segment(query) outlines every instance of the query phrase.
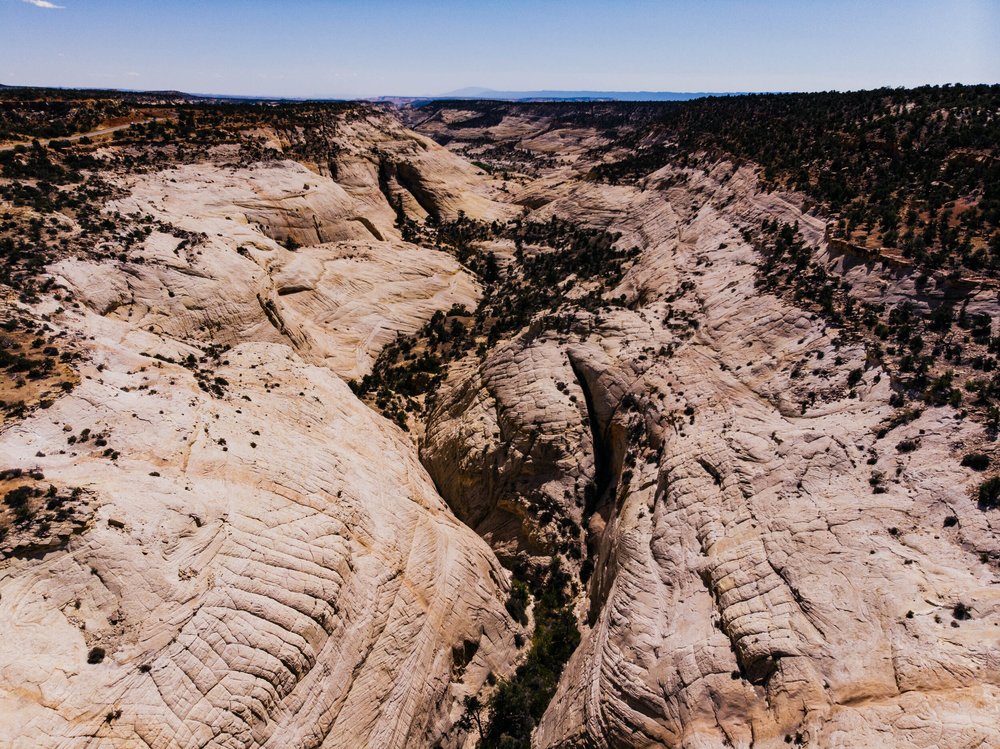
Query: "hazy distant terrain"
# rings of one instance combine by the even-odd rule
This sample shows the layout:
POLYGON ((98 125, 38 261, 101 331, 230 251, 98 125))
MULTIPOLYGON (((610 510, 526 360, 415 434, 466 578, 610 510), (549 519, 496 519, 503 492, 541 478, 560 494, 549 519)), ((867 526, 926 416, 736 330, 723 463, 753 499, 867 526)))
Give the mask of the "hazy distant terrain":
POLYGON ((634 91, 543 90, 531 91, 500 91, 479 87, 470 87, 449 92, 437 98, 508 100, 599 100, 622 101, 683 101, 705 97, 721 95, 699 92, 668 92, 634 91))

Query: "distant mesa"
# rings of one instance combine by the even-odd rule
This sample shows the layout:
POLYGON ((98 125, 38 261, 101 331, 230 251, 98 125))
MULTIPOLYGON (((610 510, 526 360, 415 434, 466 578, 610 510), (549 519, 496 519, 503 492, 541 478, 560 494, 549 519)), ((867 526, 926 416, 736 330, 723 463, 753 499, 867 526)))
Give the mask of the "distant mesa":
POLYGON ((480 87, 467 87, 443 94, 440 99, 493 99, 510 101, 529 100, 557 100, 578 101, 585 100, 626 101, 683 101, 712 96, 722 96, 733 95, 737 92, 716 92, 624 91, 563 90, 503 91, 480 87))
MULTIPOLYGON (((708 92, 552 90, 505 91, 476 86, 463 88, 435 96, 383 95, 358 97, 354 100, 404 105, 416 105, 439 100, 493 100, 514 102, 563 101, 609 101, 642 102, 684 101, 715 96, 734 96, 747 92, 708 92)), ((203 93, 194 94, 178 91, 147 91, 127 89, 82 89, 9 85, 0 83, 0 89, 23 98, 39 98, 46 97, 60 99, 88 96, 99 98, 115 98, 168 101, 200 101, 206 103, 221 103, 226 101, 253 102, 273 102, 338 101, 351 100, 339 97, 295 97, 242 95, 203 93)))

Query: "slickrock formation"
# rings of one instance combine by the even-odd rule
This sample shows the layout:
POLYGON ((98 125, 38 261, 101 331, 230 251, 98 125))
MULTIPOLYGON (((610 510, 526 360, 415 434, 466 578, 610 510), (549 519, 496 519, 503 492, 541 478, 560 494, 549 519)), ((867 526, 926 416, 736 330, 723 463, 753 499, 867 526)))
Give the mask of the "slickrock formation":
POLYGON ((337 138, 338 152, 332 164, 316 166, 320 173, 330 175, 357 199, 387 210, 386 196, 394 203, 399 202, 408 215, 418 218, 454 219, 460 211, 472 218, 487 220, 504 218, 515 214, 517 210, 504 202, 499 189, 481 178, 481 171, 467 161, 442 148, 425 136, 404 128, 396 118, 384 113, 344 118, 339 124, 337 138))
POLYGON ((478 691, 490 669, 501 673, 514 654, 510 622, 502 604, 505 574, 481 540, 457 522, 437 496, 404 437, 356 400, 344 383, 324 370, 304 364, 286 345, 245 343, 230 350, 213 375, 228 381, 229 398, 209 399, 184 368, 151 357, 181 357, 194 349, 131 330, 119 322, 90 319, 98 365, 75 393, 3 435, 3 453, 18 463, 38 466, 50 480, 93 494, 89 529, 64 552, 9 561, 2 589, 5 699, 0 740, 13 746, 109 745, 192 746, 400 746, 435 742, 451 723, 460 696, 478 691), (120 455, 109 459, 93 440, 66 447, 67 429, 98 434, 120 455), (474 656, 463 671, 451 651, 465 652, 467 641, 474 656), (100 646, 104 662, 88 666, 88 655, 100 646))
POLYGON ((371 221, 363 219, 377 237, 397 235, 392 242, 374 239, 357 219, 365 208, 329 179, 316 176, 291 161, 254 169, 226 169, 214 166, 192 166, 154 174, 135 185, 130 197, 111 206, 123 213, 142 212, 191 232, 205 234, 204 240, 191 245, 168 235, 154 234, 144 247, 145 268, 130 264, 110 273, 104 263, 66 261, 58 269, 97 310, 172 337, 230 345, 243 339, 289 342, 310 361, 325 364, 345 378, 366 373, 381 347, 399 332, 411 333, 437 310, 456 304, 475 305, 476 281, 446 254, 402 243, 388 218, 373 211, 371 221), (311 244, 307 232, 287 229, 294 220, 316 223, 311 244), (272 240, 273 235, 310 245, 293 252, 272 240), (336 212, 329 210, 335 199, 343 203, 336 212))
MULTIPOLYGON (((463 130, 450 147, 474 159, 486 139, 508 157, 543 163, 534 172, 495 177, 378 111, 360 108, 338 117, 328 158, 242 160, 237 147, 216 146, 210 159, 125 177, 107 211, 155 218, 159 226, 125 257, 65 257, 47 269, 69 295, 46 297, 31 308, 85 353, 75 389, 0 431, 2 465, 38 485, 59 516, 46 535, 21 527, 0 542, 0 747, 475 747, 493 695, 531 658, 539 605, 517 614, 509 570, 528 575, 561 558, 582 637, 531 740, 538 749, 649 747, 772 749, 783 746, 958 748, 1000 746, 1000 599, 996 564, 998 516, 973 501, 978 476, 958 461, 985 439, 982 425, 943 405, 899 418, 888 373, 822 316, 760 289, 760 255, 744 231, 766 220, 794 223, 815 257, 846 279, 858 299, 925 301, 947 291, 839 250, 794 193, 762 192, 752 167, 670 165, 630 186, 585 179, 608 132, 516 111, 463 130), (464 304, 470 324, 491 280, 473 276, 477 258, 403 241, 460 216, 478 220, 484 235, 469 246, 511 264, 525 251, 500 224, 560 220, 618 233, 618 247, 637 249, 600 304, 583 304, 591 278, 574 286, 558 316, 546 309, 491 347, 478 339, 442 367, 444 382, 431 394, 421 444, 361 402, 345 381, 363 376, 389 341, 418 333, 437 311, 464 304)), ((436 117, 409 115, 414 126, 445 141, 472 112, 448 110, 436 117)), ((268 149, 292 149, 286 134, 263 126, 254 133, 268 149)), ((969 306, 1000 320, 994 294, 979 292, 969 306)))
MULTIPOLYGON (((465 696, 480 693, 489 675, 508 673, 517 656, 514 625, 504 607, 509 578, 485 543, 457 520, 437 494, 406 436, 359 401, 341 378, 367 371, 382 344, 455 303, 475 305, 477 283, 446 254, 401 243, 385 200, 379 214, 332 181, 289 161, 245 169, 205 163, 146 175, 125 186, 130 194, 107 209, 148 214, 194 234, 187 240, 155 231, 126 263, 65 259, 51 270, 84 306, 57 315, 58 323, 87 351, 78 388, 0 434, 3 465, 32 471, 65 495, 75 524, 53 549, 13 534, 0 577, 0 746, 294 747, 458 745, 464 734, 453 729, 465 696), (310 244, 292 253, 274 239, 310 244)), ((38 311, 52 314, 57 303, 47 300, 38 311)), ((457 160, 434 145, 444 163, 457 160)))
POLYGON ((532 202, 545 204, 528 218, 571 217, 623 232, 622 242, 643 248, 638 261, 612 296, 624 292, 632 309, 579 315, 568 333, 530 331, 489 355, 474 375, 449 380, 430 418, 423 456, 446 500, 505 555, 539 552, 539 540, 559 539, 558 521, 585 522, 595 569, 580 610, 589 625, 533 740, 540 747, 602 746, 779 747, 789 741, 816 746, 968 747, 1000 745, 1000 595, 989 553, 996 550, 997 521, 971 500, 978 477, 957 464, 963 448, 982 438, 981 427, 961 420, 951 408, 928 408, 919 419, 876 438, 892 415, 888 377, 873 367, 853 386, 847 373, 866 364, 863 346, 840 343, 822 319, 755 289, 756 254, 738 230, 765 218, 799 222, 803 236, 818 246, 823 224, 803 215, 790 196, 759 193, 752 171, 722 164, 711 173, 666 171, 649 179, 646 192, 622 186, 528 187, 532 202), (539 507, 549 510, 550 523, 539 522, 539 507), (908 441, 919 446, 912 452, 895 446, 908 441))
POLYGON ((550 519, 567 518, 578 527, 583 517, 582 499, 596 479, 594 444, 588 424, 587 398, 576 378, 572 360, 558 343, 546 337, 539 340, 520 341, 498 348, 478 370, 447 382, 438 407, 431 415, 422 452, 423 460, 451 506, 463 520, 483 535, 508 562, 519 550, 541 557, 557 550, 540 517, 547 512, 550 519))

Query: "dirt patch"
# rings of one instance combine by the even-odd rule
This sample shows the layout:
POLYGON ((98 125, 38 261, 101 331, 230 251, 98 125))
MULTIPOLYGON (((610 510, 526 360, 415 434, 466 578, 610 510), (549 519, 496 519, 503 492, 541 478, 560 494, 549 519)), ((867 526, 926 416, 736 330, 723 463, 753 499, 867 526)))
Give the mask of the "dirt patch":
POLYGON ((0 305, 0 400, 0 412, 4 424, 20 419, 35 408, 48 408, 60 396, 72 390, 79 383, 79 377, 70 364, 78 355, 68 347, 69 342, 46 322, 35 320, 24 314, 20 314, 10 305, 0 305))

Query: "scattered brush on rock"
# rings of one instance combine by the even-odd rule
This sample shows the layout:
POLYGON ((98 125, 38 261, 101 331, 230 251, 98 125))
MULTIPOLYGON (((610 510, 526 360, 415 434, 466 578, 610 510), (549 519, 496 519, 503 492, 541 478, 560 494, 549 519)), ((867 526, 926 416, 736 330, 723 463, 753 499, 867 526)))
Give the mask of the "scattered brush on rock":
POLYGON ((190 354, 178 363, 191 370, 199 387, 205 392, 217 398, 225 397, 229 383, 226 379, 215 374, 215 368, 222 364, 229 363, 221 358, 231 348, 227 345, 221 344, 211 344, 206 346, 203 353, 200 357, 190 354))
POLYGON ((538 174, 542 168, 555 166, 555 160, 506 143, 500 143, 483 146, 477 145, 463 148, 462 153, 474 163, 488 173, 499 175, 505 180, 509 180, 513 173, 533 176, 538 174))
POLYGON ((566 315, 573 310, 594 310, 621 303, 620 299, 605 299, 605 293, 620 281, 628 264, 638 253, 637 249, 623 250, 615 246, 619 235, 582 227, 556 218, 544 223, 515 220, 507 224, 479 222, 460 215, 456 222, 429 222, 419 229, 424 244, 435 244, 448 251, 478 274, 485 290, 475 313, 460 307, 437 313, 416 334, 399 337, 382 350, 369 375, 351 384, 356 393, 402 427, 409 428, 409 417, 423 414, 427 398, 447 375, 447 365, 474 350, 482 356, 501 340, 521 330, 543 312, 542 327, 558 327, 565 324, 566 315), (511 240, 514 245, 514 262, 501 262, 493 252, 480 249, 484 243, 495 240, 511 240))
MULTIPOLYGON (((192 100, 182 95, 149 96, 142 94, 17 88, 0 91, 0 140, 36 140, 0 151, 0 304, 32 305, 49 296, 73 308, 81 306, 65 289, 58 288, 46 268, 66 257, 88 258, 100 262, 147 263, 146 255, 137 251, 154 231, 179 238, 174 254, 196 252, 205 237, 137 213, 126 215, 104 209, 109 200, 125 196, 113 178, 211 158, 214 148, 231 146, 239 165, 281 158, 294 158, 336 177, 337 137, 341 121, 363 111, 358 105, 343 103, 289 104, 274 108, 247 103, 192 100), (105 124, 109 117, 117 122, 141 119, 97 143, 89 139, 40 141, 44 138, 60 137, 105 124), (274 132, 284 147, 280 154, 258 134, 262 129, 274 132)), ((67 365, 76 354, 61 344, 55 354, 49 353, 51 331, 32 333, 39 326, 19 324, 18 315, 4 308, 4 327, 0 334, 0 403, 5 421, 22 418, 34 408, 47 405, 78 381, 67 365), (45 353, 23 342, 27 335, 46 338, 45 353)), ((210 372, 205 359, 191 363, 200 387, 215 397, 222 397, 229 383, 210 372)))
MULTIPOLYGON (((764 220, 758 234, 746 229, 743 237, 754 244, 763 257, 756 285, 761 289, 787 297, 796 304, 824 315, 841 332, 838 341, 855 340, 865 342, 868 352, 867 366, 882 366, 890 375, 894 391, 890 403, 902 409, 878 431, 878 437, 920 415, 921 405, 902 407, 910 400, 926 406, 951 406, 983 422, 994 437, 1000 430, 1000 337, 994 334, 989 316, 967 312, 967 301, 942 301, 925 312, 907 300, 894 305, 857 302, 850 294, 850 286, 814 260, 809 246, 800 238, 797 225, 764 220)), ((864 371, 855 369, 847 375, 848 388, 861 384, 864 371)))
MULTIPOLYGON (((1000 434, 1000 336, 993 335, 992 322, 987 315, 967 313, 966 300, 959 303, 941 302, 924 313, 907 300, 893 306, 854 302, 847 285, 817 264, 794 225, 764 221, 759 235, 745 232, 763 256, 757 283, 762 289, 786 295, 799 305, 817 310, 841 330, 837 341, 854 340, 865 342, 869 366, 880 366, 890 374, 893 391, 890 401, 898 410, 878 428, 876 436, 883 439, 891 430, 918 419, 925 406, 950 406, 983 423, 991 440, 1000 434), (907 401, 917 401, 917 405, 906 405, 907 401)), ((1000 507, 1000 477, 985 480, 978 489, 978 506, 985 511, 1000 507)), ((985 471, 991 463, 988 454, 971 452, 962 459, 962 465, 977 471, 985 471)), ((904 439, 896 444, 898 453, 909 453, 919 448, 919 439, 904 439)), ((848 374, 847 386, 859 385, 864 371, 856 369, 848 374)), ((875 494, 886 491, 882 477, 871 482, 875 494)))
POLYGON ((15 468, 0 470, 0 493, 3 499, 0 509, 0 560, 13 556, 29 556, 65 547, 71 537, 80 533, 86 528, 90 517, 88 497, 81 488, 60 488, 46 482, 44 474, 37 469, 27 470, 15 468))
MULTIPOLYGON (((61 395, 72 390, 80 379, 71 365, 79 359, 75 345, 65 339, 64 334, 56 332, 48 322, 37 319, 18 308, 16 304, 0 302, 0 315, 6 316, 0 327, 0 407, 5 422, 22 418, 34 408, 47 408, 61 395)), ((51 292, 52 283, 47 285, 51 292)))
MULTIPOLYGON (((135 250, 156 230, 182 239, 182 246, 198 244, 195 235, 166 223, 137 213, 127 215, 103 210, 106 201, 124 194, 96 170, 114 170, 114 166, 79 157, 72 172, 60 166, 70 159, 71 153, 57 153, 38 145, 38 152, 45 155, 45 161, 33 160, 29 164, 43 163, 61 169, 62 178, 57 182, 46 179, 44 173, 32 172, 0 183, 0 200, 6 210, 0 217, 0 256, 5 261, 0 272, 0 283, 15 289, 22 302, 35 303, 51 279, 46 275, 45 268, 57 260, 72 256, 140 263, 146 258, 135 250)), ((11 175, 9 163, 4 174, 11 175)))
MULTIPOLYGON (((530 588, 534 603, 531 613, 534 623, 534 633, 525 659, 510 678, 499 682, 491 696, 483 704, 476 700, 467 701, 465 715, 458 726, 466 730, 475 725, 481 736, 479 746, 483 749, 530 749, 532 732, 541 719, 556 690, 563 668, 580 642, 580 636, 570 594, 571 582, 569 576, 563 572, 557 559, 553 559, 548 569, 530 588)), ((507 606, 512 617, 526 624, 529 584, 516 579, 507 606)))

